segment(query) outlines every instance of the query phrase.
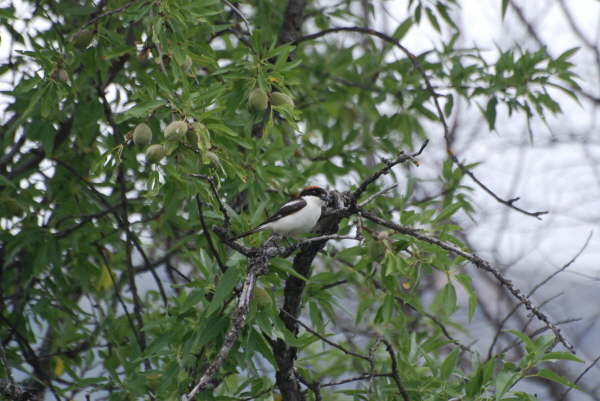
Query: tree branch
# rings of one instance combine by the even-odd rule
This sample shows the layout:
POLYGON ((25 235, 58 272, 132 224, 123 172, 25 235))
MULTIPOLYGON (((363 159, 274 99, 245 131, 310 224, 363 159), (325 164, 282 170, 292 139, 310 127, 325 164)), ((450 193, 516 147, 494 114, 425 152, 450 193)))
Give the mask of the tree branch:
POLYGON ((189 401, 200 391, 208 388, 211 381, 214 376, 226 360, 237 339, 245 325, 248 311, 256 282, 259 276, 266 272, 269 260, 275 255, 271 256, 268 250, 274 246, 274 239, 277 237, 271 237, 258 251, 255 255, 250 258, 248 264, 248 271, 238 301, 238 305, 232 316, 232 323, 224 338, 222 347, 206 369, 196 385, 188 394, 182 395, 181 401, 189 401))
POLYGON ((360 186, 352 193, 352 199, 356 202, 369 185, 376 181, 380 177, 383 175, 388 174, 395 165, 402 163, 408 160, 410 160, 417 164, 418 164, 414 158, 421 154, 427 145, 429 141, 427 139, 418 151, 412 155, 408 155, 403 152, 392 161, 388 160, 383 160, 385 167, 379 170, 371 176, 362 182, 360 186))
POLYGON ((367 356, 363 355, 347 349, 340 345, 330 340, 316 331, 311 328, 300 320, 285 311, 281 311, 292 319, 306 330, 317 337, 322 341, 326 343, 348 355, 371 362, 371 358, 367 356))
POLYGON ((536 307, 532 303, 519 289, 515 288, 512 282, 508 280, 496 269, 488 262, 475 255, 465 251, 454 245, 424 234, 416 229, 402 226, 392 222, 383 219, 366 211, 362 210, 359 212, 363 217, 380 225, 390 228, 399 233, 407 235, 420 240, 440 247, 458 256, 460 256, 470 261, 477 267, 492 274, 500 284, 506 288, 521 304, 541 321, 551 330, 559 341, 571 352, 575 353, 574 347, 565 338, 561 333, 561 329, 549 321, 549 318, 536 307))
POLYGON ((227 266, 223 263, 213 243, 208 229, 205 222, 203 213, 202 208, 202 202, 200 199, 199 195, 195 195, 199 216, 205 237, 206 237, 209 249, 215 258, 220 268, 223 273, 227 270, 227 266))
POLYGON ((390 356, 391 361, 392 365, 392 373, 391 375, 395 382, 404 401, 410 401, 407 393, 401 380, 399 375, 396 357, 394 350, 390 342, 381 336, 381 340, 384 342, 387 351, 390 356))

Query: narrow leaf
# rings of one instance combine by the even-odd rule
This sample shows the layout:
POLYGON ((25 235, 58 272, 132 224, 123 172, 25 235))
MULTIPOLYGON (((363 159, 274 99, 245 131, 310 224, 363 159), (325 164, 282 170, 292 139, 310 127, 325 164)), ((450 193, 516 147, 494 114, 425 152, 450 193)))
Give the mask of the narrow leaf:
POLYGON ((238 269, 234 267, 230 267, 220 279, 214 296, 207 310, 207 314, 210 315, 219 309, 222 305, 224 301, 231 293, 237 282, 239 277, 239 273, 238 269))

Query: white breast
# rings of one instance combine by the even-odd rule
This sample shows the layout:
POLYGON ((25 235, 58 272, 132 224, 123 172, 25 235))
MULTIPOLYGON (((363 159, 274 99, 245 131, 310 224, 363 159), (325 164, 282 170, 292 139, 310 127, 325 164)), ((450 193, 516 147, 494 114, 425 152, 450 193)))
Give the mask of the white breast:
POLYGON ((321 209, 323 202, 320 198, 313 196, 307 196, 303 198, 306 200, 307 204, 303 209, 289 216, 284 217, 276 221, 266 224, 264 228, 269 229, 277 233, 284 235, 292 235, 310 232, 315 226, 321 214, 321 209))

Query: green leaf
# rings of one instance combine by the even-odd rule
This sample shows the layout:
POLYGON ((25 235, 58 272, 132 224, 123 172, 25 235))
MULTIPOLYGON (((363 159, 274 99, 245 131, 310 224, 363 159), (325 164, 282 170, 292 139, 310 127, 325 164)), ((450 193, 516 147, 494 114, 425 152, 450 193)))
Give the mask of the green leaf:
POLYGON ((232 295, 232 291, 239 279, 239 271, 234 265, 233 267, 229 267, 220 279, 217 286, 215 294, 212 299, 210 304, 206 312, 208 316, 220 309, 223 303, 226 298, 232 295))
POLYGON ((432 305, 434 311, 438 311, 442 313, 446 316, 450 316, 456 311, 457 305, 457 298, 456 291, 453 285, 449 281, 437 294, 432 305))
POLYGON ((220 334, 224 333, 227 328, 228 323, 228 319, 223 316, 214 315, 209 318, 202 323, 205 323, 201 325, 201 330, 197 331, 193 341, 190 348, 190 352, 194 352, 216 338, 220 334))
POLYGON ((519 331, 515 330, 505 330, 508 332, 514 335, 520 339, 525 345, 528 352, 532 352, 536 349, 534 342, 525 334, 519 331))
POLYGON ((436 31, 441 32, 441 29, 438 21, 432 10, 428 7, 425 8, 426 14, 430 23, 434 28, 436 31))
POLYGON ((489 99, 486 109, 483 112, 485 118, 488 123, 489 129, 493 131, 495 129, 496 115, 496 107, 498 103, 498 99, 494 96, 489 99))
POLYGON ((162 350, 170 344, 175 342, 174 334, 169 332, 160 336, 148 346, 144 352, 145 355, 150 356, 157 354, 158 352, 162 350))
POLYGON ((546 379, 572 388, 580 391, 584 391, 574 383, 550 370, 545 368, 544 368, 533 375, 528 375, 528 377, 541 377, 546 379))
POLYGON ((233 137, 237 137, 239 133, 237 133, 225 125, 223 124, 207 124, 207 128, 212 131, 220 132, 233 137))
POLYGON ((115 119, 117 123, 121 123, 133 118, 140 118, 144 117, 148 118, 155 110, 165 105, 167 101, 159 99, 160 100, 154 100, 144 103, 138 104, 135 106, 116 116, 115 119))
POLYGON ((509 4, 509 0, 502 0, 501 9, 501 13, 502 19, 504 19, 507 9, 507 8, 509 4))
POLYGON ((446 102, 444 106, 444 113, 446 117, 450 117, 450 115, 451 115, 454 102, 454 98, 452 94, 448 94, 446 97, 446 102))
POLYGON ((504 370, 499 373, 496 377, 495 384, 496 389, 495 394, 495 400, 501 400, 503 396, 506 392, 510 390, 520 375, 517 373, 504 370))
POLYGON ((556 59, 556 61, 564 62, 570 58, 580 50, 580 47, 574 47, 572 48, 567 50, 560 54, 556 59))
POLYGON ((443 220, 445 220, 449 218, 460 209, 463 205, 459 202, 460 203, 454 203, 449 205, 444 208, 434 220, 433 223, 438 223, 443 220))
POLYGON ((398 41, 402 40, 411 28, 413 24, 413 21, 411 17, 408 17, 397 27, 392 36, 398 41))
POLYGON ((577 362, 582 363, 584 363, 584 361, 572 354, 567 352, 549 352, 551 353, 547 353, 539 360, 543 361, 562 360, 568 360, 577 362))
POLYGON ((459 282, 468 295, 468 318, 470 322, 473 317, 476 310, 477 304, 477 295, 474 288, 472 284, 472 278, 469 276, 461 273, 454 275, 455 279, 459 282))
POLYGON ((468 380, 465 386, 466 393, 468 397, 473 397, 482 392, 484 388, 483 371, 481 367, 479 367, 475 374, 468 380))
POLYGON ((440 368, 440 376, 442 380, 447 380, 451 375, 458 360, 460 352, 460 348, 456 348, 450 352, 450 353, 445 359, 440 368))

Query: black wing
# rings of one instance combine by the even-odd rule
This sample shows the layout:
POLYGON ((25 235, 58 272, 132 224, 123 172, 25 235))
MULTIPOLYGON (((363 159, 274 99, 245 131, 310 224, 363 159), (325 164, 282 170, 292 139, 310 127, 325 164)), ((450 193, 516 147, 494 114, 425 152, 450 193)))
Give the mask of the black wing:
POLYGON ((289 201, 280 208, 277 212, 255 228, 251 230, 233 237, 229 238, 229 240, 233 241, 249 235, 254 233, 260 230, 264 225, 283 217, 298 211, 306 206, 306 201, 302 198, 296 198, 289 201))
POLYGON ((289 201, 280 208, 275 214, 271 216, 265 221, 259 225, 259 227, 264 225, 296 212, 300 210, 306 206, 306 201, 302 198, 296 198, 289 201))

